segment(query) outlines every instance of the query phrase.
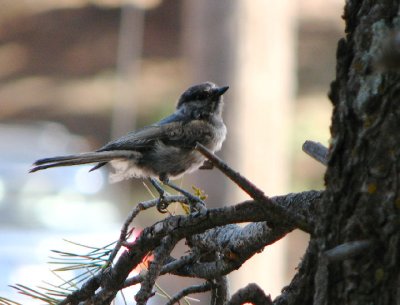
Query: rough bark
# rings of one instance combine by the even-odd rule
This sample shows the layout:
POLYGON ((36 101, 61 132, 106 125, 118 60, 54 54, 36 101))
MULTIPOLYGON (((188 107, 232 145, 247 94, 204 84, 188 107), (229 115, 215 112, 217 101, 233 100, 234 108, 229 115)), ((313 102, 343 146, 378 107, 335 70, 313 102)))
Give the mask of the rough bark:
POLYGON ((325 178, 326 188, 310 245, 298 273, 283 295, 275 300, 277 304, 400 304, 400 262, 399 258, 400 240, 399 211, 400 207, 399 186, 400 122, 400 76, 398 72, 382 71, 375 69, 375 62, 385 41, 392 32, 400 29, 399 1, 347 1, 344 13, 346 37, 339 41, 337 52, 337 74, 329 95, 334 107, 332 119, 330 157, 325 178))
POLYGON ((324 208, 321 212, 321 221, 317 229, 318 247, 319 253, 346 242, 365 239, 374 240, 374 248, 354 258, 330 264, 326 273, 327 288, 319 303, 346 304, 398 304, 400 235, 399 224, 399 196, 398 192, 400 141, 400 109, 399 104, 400 92, 399 73, 389 72, 376 72, 373 67, 379 50, 392 29, 399 28, 399 1, 349 1, 345 9, 346 38, 339 42, 337 56, 337 79, 333 82, 330 97, 335 107, 331 129, 332 137, 331 158, 326 177, 327 189, 324 208))

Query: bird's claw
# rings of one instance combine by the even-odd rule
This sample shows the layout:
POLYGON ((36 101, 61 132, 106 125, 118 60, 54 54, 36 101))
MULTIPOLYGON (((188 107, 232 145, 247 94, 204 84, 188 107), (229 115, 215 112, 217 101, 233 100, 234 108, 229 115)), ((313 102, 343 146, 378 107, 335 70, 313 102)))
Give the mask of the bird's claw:
POLYGON ((166 213, 168 212, 167 209, 169 205, 164 199, 164 195, 162 193, 159 198, 156 206, 157 210, 161 213, 166 213))
POLYGON ((165 199, 165 191, 157 181, 153 178, 149 178, 149 180, 151 183, 155 188, 159 194, 159 199, 158 199, 156 207, 159 212, 162 213, 167 213, 167 209, 169 204, 167 202, 165 199))

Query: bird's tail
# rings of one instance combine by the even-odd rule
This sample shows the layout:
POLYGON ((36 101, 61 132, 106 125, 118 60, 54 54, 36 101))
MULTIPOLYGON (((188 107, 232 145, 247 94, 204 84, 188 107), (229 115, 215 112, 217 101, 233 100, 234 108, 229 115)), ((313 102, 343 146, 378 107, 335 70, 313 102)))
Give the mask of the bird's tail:
POLYGON ((34 172, 45 169, 55 167, 68 166, 95 163, 99 163, 92 170, 96 169, 104 165, 108 162, 112 160, 119 159, 136 159, 140 153, 134 151, 122 150, 117 151, 113 151, 91 152, 72 155, 51 157, 52 158, 45 158, 37 160, 33 165, 33 168, 29 172, 34 172))

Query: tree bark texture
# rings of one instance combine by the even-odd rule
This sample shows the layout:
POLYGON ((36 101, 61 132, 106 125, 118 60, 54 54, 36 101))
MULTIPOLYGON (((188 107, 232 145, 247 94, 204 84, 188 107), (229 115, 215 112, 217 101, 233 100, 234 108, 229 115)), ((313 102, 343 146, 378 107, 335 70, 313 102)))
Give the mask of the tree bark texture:
POLYGON ((400 76, 399 72, 380 71, 376 70, 374 64, 384 42, 392 32, 400 29, 399 1, 369 1, 351 0, 346 2, 344 14, 346 36, 338 42, 336 80, 332 82, 329 96, 334 106, 331 128, 330 156, 325 177, 326 189, 317 219, 316 227, 307 252, 298 273, 290 285, 275 302, 279 304, 400 304, 400 197, 399 193, 400 137, 400 76), (335 259, 330 259, 328 254, 343 250, 345 244, 352 250, 345 250, 345 255, 334 254, 335 259))

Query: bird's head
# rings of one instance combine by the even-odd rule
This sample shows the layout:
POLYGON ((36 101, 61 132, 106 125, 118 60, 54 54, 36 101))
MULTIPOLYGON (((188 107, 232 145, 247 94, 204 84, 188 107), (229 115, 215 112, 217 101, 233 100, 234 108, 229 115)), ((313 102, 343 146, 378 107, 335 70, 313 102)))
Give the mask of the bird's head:
POLYGON ((199 118, 203 116, 208 116, 212 114, 221 115, 222 113, 223 100, 222 95, 230 88, 227 86, 219 87, 215 84, 211 82, 205 82, 188 88, 181 96, 179 100, 177 105, 177 109, 184 111, 186 113, 190 114, 195 118, 199 118))

